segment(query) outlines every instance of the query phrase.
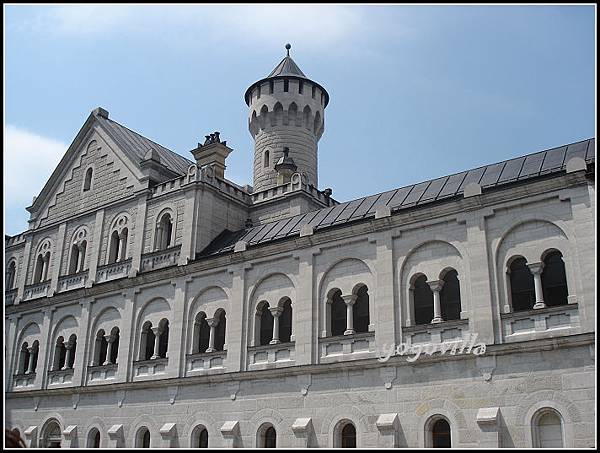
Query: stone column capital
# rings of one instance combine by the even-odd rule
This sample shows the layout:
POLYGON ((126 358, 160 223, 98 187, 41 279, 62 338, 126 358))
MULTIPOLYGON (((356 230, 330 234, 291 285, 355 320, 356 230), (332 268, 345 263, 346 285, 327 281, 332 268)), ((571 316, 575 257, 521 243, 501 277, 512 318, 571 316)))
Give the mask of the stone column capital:
POLYGON ((116 340, 116 336, 111 335, 113 334, 107 334, 109 335, 105 335, 104 337, 108 343, 111 343, 115 341, 116 340))
POLYGON ((217 327, 218 323, 219 325, 220 318, 216 317, 212 317, 214 318, 206 318, 206 321, 209 327, 214 328, 212 327, 217 327))
POLYGON ((427 281, 427 283, 432 291, 434 292, 438 292, 442 290, 444 283, 445 283, 444 280, 436 280, 432 281, 427 281))
POLYGON ((341 296, 344 301, 346 304, 347 305, 354 305, 358 298, 358 296, 354 294, 349 294, 351 295, 343 295, 341 296))
POLYGON ((269 310, 273 316, 274 317, 279 317, 283 312, 283 308, 278 306, 276 307, 269 307, 269 310))
POLYGON ((533 263, 527 263, 527 266, 534 275, 539 274, 537 275, 541 275, 542 272, 544 267, 544 263, 542 262, 535 262, 533 263))
POLYGON ((157 326, 155 326, 150 328, 155 336, 162 334, 162 330, 161 327, 157 326))

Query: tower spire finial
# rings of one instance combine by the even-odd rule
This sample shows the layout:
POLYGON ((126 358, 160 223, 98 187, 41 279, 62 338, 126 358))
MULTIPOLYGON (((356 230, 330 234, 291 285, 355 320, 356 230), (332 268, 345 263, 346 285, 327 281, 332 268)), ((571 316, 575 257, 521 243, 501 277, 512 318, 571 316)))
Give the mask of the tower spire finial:
POLYGON ((287 56, 289 57, 291 46, 291 44, 287 43, 285 46, 285 47, 287 51, 287 56))

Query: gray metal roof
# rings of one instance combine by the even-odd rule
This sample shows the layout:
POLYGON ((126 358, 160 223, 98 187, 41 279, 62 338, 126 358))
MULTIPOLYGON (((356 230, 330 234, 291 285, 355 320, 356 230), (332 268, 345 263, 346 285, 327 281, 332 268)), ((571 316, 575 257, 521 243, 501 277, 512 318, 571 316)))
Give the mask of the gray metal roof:
POLYGON ((128 156, 134 163, 139 164, 144 160, 149 149, 153 149, 157 151, 161 159, 161 163, 174 172, 181 174, 187 174, 189 166, 195 163, 159 144, 149 139, 110 119, 97 115, 96 118, 106 132, 128 156))
POLYGON ((267 243, 275 240, 297 236, 304 225, 312 225, 315 231, 351 222, 374 217, 377 207, 384 205, 390 207, 393 213, 406 209, 456 197, 462 195, 465 185, 474 182, 480 184, 483 190, 507 185, 562 172, 566 169, 566 163, 573 157, 582 157, 589 164, 595 163, 595 138, 527 155, 443 177, 365 197, 327 208, 298 215, 285 219, 234 232, 225 230, 199 254, 199 258, 224 253, 232 252, 237 241, 246 241, 249 247, 267 243))
POLYGON ((268 78, 282 76, 293 76, 306 78, 305 74, 304 74, 290 56, 286 56, 274 69, 267 77, 268 78))

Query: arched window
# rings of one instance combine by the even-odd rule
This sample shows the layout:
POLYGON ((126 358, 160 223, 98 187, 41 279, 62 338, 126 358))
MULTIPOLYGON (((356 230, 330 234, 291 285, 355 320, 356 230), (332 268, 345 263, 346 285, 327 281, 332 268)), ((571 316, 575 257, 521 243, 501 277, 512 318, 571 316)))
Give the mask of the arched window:
POLYGON ((119 347, 120 336, 120 332, 118 327, 114 327, 111 332, 111 338, 112 342, 110 350, 109 359, 109 363, 116 364, 117 362, 119 347))
POLYGON ((159 344, 159 358, 166 358, 167 356, 168 345, 169 337, 169 324, 168 320, 161 320, 160 327, 161 327, 160 331, 159 344))
POLYGON ((43 280, 44 264, 44 258, 41 254, 37 256, 35 268, 34 275, 33 283, 39 283, 43 280))
POLYGON ((260 304, 257 313, 259 320, 260 326, 259 330, 260 334, 259 339, 259 345, 261 346, 269 344, 272 339, 273 331, 273 319, 268 302, 265 301, 260 304))
POLYGON ((294 126, 299 124, 297 124, 298 118, 298 109, 297 105, 293 102, 289 105, 288 112, 288 124, 294 126))
POLYGON ((546 408, 537 412, 532 421, 533 425, 532 429, 533 439, 533 446, 536 448, 564 448, 562 420, 561 416, 554 409, 546 408))
POLYGON ((76 244, 73 244, 71 248, 70 262, 69 269, 69 275, 77 273, 78 265, 79 250, 76 244))
POLYGON ((150 448, 150 433, 147 427, 141 427, 138 431, 136 437, 136 444, 135 446, 139 448, 150 448))
POLYGON ((447 420, 441 418, 433 423, 431 430, 431 446, 435 448, 451 448, 451 435, 450 426, 447 420))
POLYGON ((173 222, 170 214, 165 212, 161 217, 157 225, 155 235, 155 250, 164 250, 170 247, 172 242, 173 222))
POLYGON ((311 110, 309 106, 306 106, 303 110, 303 127, 309 129, 310 129, 311 125, 310 118, 311 120, 311 110))
POLYGON ((227 325, 226 313, 224 310, 220 310, 214 315, 220 319, 215 329, 215 336, 214 347, 216 351, 223 351, 225 346, 226 341, 226 323, 227 325))
POLYGON ((195 321, 194 344, 192 352, 195 353, 205 353, 209 346, 210 328, 206 320, 206 314, 202 312, 197 314, 195 321))
POLYGON ((356 448, 357 444, 356 443, 356 430, 354 424, 348 421, 342 428, 340 433, 341 437, 341 448, 356 448))
POLYGON ((64 339, 62 336, 59 336, 56 341, 55 346, 52 371, 56 371, 63 368, 65 364, 66 353, 66 349, 64 339))
POLYGON ((282 343, 286 343, 291 341, 292 331, 292 307, 291 300, 287 297, 282 305, 283 311, 280 316, 279 325, 279 338, 282 343))
POLYGON ((264 425, 259 429, 258 444, 257 446, 260 448, 276 448, 277 435, 275 429, 272 425, 268 424, 269 425, 264 425))
POLYGON ((93 428, 90 432, 88 436, 88 440, 87 445, 88 448, 100 448, 100 442, 101 438, 99 430, 95 428, 93 428))
POLYGON ((270 154, 269 150, 265 150, 263 160, 263 167, 265 168, 269 168, 270 164, 270 154))
POLYGON ((356 294, 357 295, 357 299, 353 307, 353 326, 356 333, 361 333, 368 332, 370 322, 369 313, 369 297, 368 290, 367 286, 362 285, 358 290, 356 294))
POLYGON ((8 290, 13 289, 15 283, 16 269, 16 265, 14 260, 12 260, 9 264, 7 269, 6 276, 6 287, 8 290))
POLYGON ((96 347, 96 356, 94 361, 94 365, 99 366, 103 365, 105 363, 108 346, 108 341, 107 341, 105 332, 102 328, 96 333, 96 339, 95 343, 96 347))
POLYGON ((92 168, 88 168, 86 172, 84 182, 83 191, 87 191, 91 189, 93 170, 92 168))
POLYGON ((414 309, 415 325, 428 324, 432 321, 434 314, 434 310, 433 293, 427 281, 427 277, 425 275, 421 275, 414 280, 412 287, 413 305, 414 309))
POLYGON ((203 426, 197 426, 194 430, 192 437, 192 448, 208 448, 208 433, 207 429, 203 426))
POLYGON ((110 241, 109 252, 109 258, 108 263, 114 263, 116 262, 118 258, 119 246, 120 241, 118 232, 116 230, 112 232, 110 241))
POLYGON ((62 436, 62 431, 60 425, 55 420, 51 420, 46 426, 42 435, 43 445, 44 448, 61 448, 62 436))
POLYGON ((347 325, 347 312, 346 305, 341 295, 341 290, 336 290, 333 294, 331 298, 331 322, 330 331, 332 336, 343 335, 346 329, 347 325))
POLYGON ((128 230, 129 229, 125 228, 121 231, 120 239, 119 256, 119 261, 126 260, 127 258, 127 254, 128 234, 128 230))
POLYGON ((459 320, 461 311, 460 288, 457 271, 453 269, 447 272, 446 272, 443 278, 444 283, 440 292, 440 298, 442 317, 445 321, 452 320, 459 320))
POLYGON ((66 346, 67 350, 71 349, 70 350, 65 359, 65 361, 67 368, 71 368, 71 370, 74 366, 75 357, 77 344, 77 338, 75 334, 74 334, 70 336, 68 343, 66 346))
POLYGON ((568 293, 565 266, 562 255, 559 251, 552 251, 545 256, 543 261, 544 263, 543 271, 541 275, 543 294, 546 306, 553 306, 566 305, 568 302, 568 293))
POLYGON ((534 278, 528 266, 525 258, 519 257, 512 261, 509 268, 512 309, 514 311, 532 310, 536 300, 534 282, 534 278))
POLYGON ((152 329, 152 323, 148 321, 144 323, 142 328, 140 346, 140 360, 150 360, 154 353, 155 339, 155 335, 152 329))
POLYGON ((18 374, 25 374, 28 368, 30 358, 29 347, 28 343, 27 342, 23 343, 23 344, 21 348, 19 361, 18 374))

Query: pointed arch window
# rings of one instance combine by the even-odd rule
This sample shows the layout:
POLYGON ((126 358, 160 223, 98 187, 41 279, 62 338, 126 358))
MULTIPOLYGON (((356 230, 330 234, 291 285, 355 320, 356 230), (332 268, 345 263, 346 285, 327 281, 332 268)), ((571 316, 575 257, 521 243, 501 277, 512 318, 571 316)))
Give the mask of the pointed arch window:
POLYGON ((7 290, 12 290, 15 284, 16 272, 16 264, 14 260, 12 260, 9 264, 7 269, 6 276, 6 286, 7 290))
POLYGON ((172 245, 173 227, 173 220, 170 213, 167 212, 162 215, 156 227, 155 236, 155 250, 164 250, 168 248, 172 245))

